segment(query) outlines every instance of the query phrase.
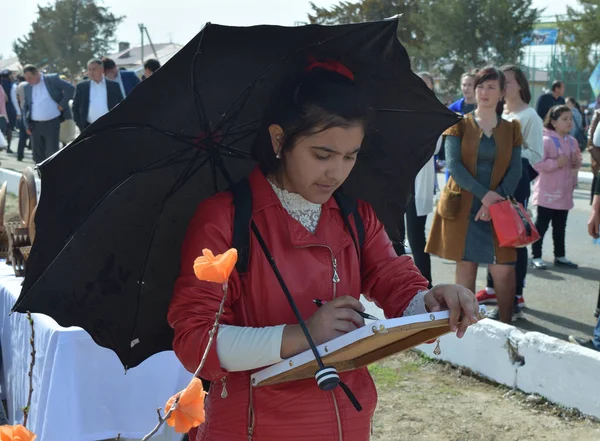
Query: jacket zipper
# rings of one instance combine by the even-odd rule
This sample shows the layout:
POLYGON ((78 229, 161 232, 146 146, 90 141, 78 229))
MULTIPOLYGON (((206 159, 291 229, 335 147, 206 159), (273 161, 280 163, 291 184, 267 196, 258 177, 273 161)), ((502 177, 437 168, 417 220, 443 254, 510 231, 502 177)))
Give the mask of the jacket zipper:
POLYGON ((332 257, 333 273, 333 280, 332 278, 333 286, 333 299, 337 298, 336 297, 337 285, 340 281, 339 274, 337 268, 337 260, 334 256, 332 251, 330 249, 332 257))
POLYGON ((338 428, 339 437, 339 441, 343 441, 342 424, 336 397, 334 391, 335 390, 330 390, 333 400, 336 416, 338 428))
POLYGON ((337 298, 336 297, 337 291, 337 285, 340 281, 339 273, 337 267, 337 260, 334 255, 333 251, 328 245, 314 244, 316 245, 299 246, 293 248, 300 249, 314 247, 321 247, 326 248, 330 251, 333 271, 332 281, 333 283, 333 299, 337 298))
POLYGON ((252 441, 254 429, 255 422, 255 418, 253 400, 253 387, 251 379, 250 382, 249 397, 248 420, 248 441, 252 441))
MULTIPOLYGON (((337 298, 336 297, 337 291, 337 285, 341 279, 340 280, 337 264, 337 260, 334 255, 333 251, 330 247, 326 245, 312 245, 297 247, 296 248, 322 247, 326 248, 330 251, 332 263, 333 273, 332 279, 333 285, 333 299, 337 298)), ((333 401, 336 417, 338 428, 339 437, 339 441, 343 441, 343 435, 341 418, 337 401, 334 391, 332 389, 331 393, 333 401)))
MULTIPOLYGON (((248 441, 252 441, 255 421, 255 416, 253 402, 253 397, 252 384, 250 384, 248 414, 248 427, 247 429, 248 441)), ((337 285, 340 281, 339 273, 337 267, 337 261, 331 248, 325 245, 308 245, 310 246, 296 247, 297 248, 308 248, 314 246, 322 247, 326 248, 330 251, 332 260, 333 274, 332 280, 333 284, 333 298, 336 298, 337 285)), ((339 437, 339 441, 343 441, 341 420, 336 398, 331 390, 338 425, 339 437)), ((227 398, 228 394, 226 388, 227 377, 223 377, 222 381, 223 387, 221 395, 221 398, 227 398)))
POLYGON ((224 399, 228 397, 228 393, 226 388, 227 384, 227 376, 226 376, 221 379, 222 385, 222 387, 221 398, 224 399))

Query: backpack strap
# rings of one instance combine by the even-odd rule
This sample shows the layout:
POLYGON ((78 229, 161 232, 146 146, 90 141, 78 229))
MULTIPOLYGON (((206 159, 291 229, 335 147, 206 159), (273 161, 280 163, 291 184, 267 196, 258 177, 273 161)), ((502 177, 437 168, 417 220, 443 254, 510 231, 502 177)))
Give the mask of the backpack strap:
POLYGON ((233 195, 234 216, 233 221, 233 234, 232 247, 237 249, 238 253, 238 259, 236 263, 236 269, 239 274, 244 274, 248 272, 250 244, 250 223, 252 212, 252 194, 248 178, 244 178, 232 186, 230 190, 233 195))
POLYGON ((354 243, 359 259, 360 261, 362 247, 364 246, 365 234, 364 223, 358 211, 358 203, 356 199, 341 192, 338 191, 334 193, 334 198, 340 209, 344 224, 348 231, 354 243), (354 217, 354 221, 356 230, 356 236, 350 222, 350 216, 354 217))
MULTIPOLYGON (((244 178, 232 186, 230 190, 233 195, 234 216, 233 223, 233 234, 232 247, 237 249, 238 253, 238 259, 236 265, 237 274, 246 274, 248 270, 250 253, 250 223, 252 212, 252 194, 248 179, 244 178)), ((365 239, 365 233, 364 224, 358 210, 358 204, 356 199, 339 191, 334 194, 334 198, 339 207, 344 224, 350 235, 354 244, 360 261, 361 252, 365 239), (350 221, 351 215, 354 219, 355 229, 352 228, 350 221)))

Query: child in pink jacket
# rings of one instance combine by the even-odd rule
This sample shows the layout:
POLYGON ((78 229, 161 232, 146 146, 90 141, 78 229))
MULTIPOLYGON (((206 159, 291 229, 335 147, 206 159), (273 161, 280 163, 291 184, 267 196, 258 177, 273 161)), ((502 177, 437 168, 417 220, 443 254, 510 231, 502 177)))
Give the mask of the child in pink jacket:
POLYGON ((575 268, 579 266, 566 258, 565 245, 565 237, 568 212, 574 207, 573 196, 577 181, 578 170, 581 166, 582 159, 577 140, 568 134, 573 127, 573 116, 571 110, 565 105, 557 105, 550 110, 544 122, 544 151, 543 160, 533 166, 539 175, 535 182, 532 203, 537 209, 536 227, 542 239, 532 245, 533 264, 536 269, 546 269, 547 265, 542 259, 542 245, 544 236, 551 221, 553 233, 555 265, 571 268, 575 268))

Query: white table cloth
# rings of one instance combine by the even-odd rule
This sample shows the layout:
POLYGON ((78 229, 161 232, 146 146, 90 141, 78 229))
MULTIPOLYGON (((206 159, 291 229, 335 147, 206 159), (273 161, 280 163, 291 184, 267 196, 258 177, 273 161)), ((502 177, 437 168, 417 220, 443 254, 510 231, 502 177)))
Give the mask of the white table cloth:
MULTIPOLYGON (((110 350, 98 346, 84 330, 78 327, 64 328, 46 315, 34 314, 36 357, 33 375, 33 396, 28 428, 38 435, 39 441, 95 441, 114 438, 120 433, 122 438, 140 439, 157 424, 156 408, 164 406, 168 399, 187 385, 192 376, 182 366, 172 351, 157 354, 126 373, 116 354, 110 350)), ((22 279, 15 278, 11 267, 0 261, 0 326, 3 369, 2 390, 8 402, 8 417, 11 424, 23 423, 22 407, 26 405, 29 388, 28 373, 30 361, 30 341, 31 329, 25 314, 16 313, 8 315, 20 292, 22 279)), ((174 434, 170 428, 158 439, 172 441, 181 440, 181 435, 174 434)))

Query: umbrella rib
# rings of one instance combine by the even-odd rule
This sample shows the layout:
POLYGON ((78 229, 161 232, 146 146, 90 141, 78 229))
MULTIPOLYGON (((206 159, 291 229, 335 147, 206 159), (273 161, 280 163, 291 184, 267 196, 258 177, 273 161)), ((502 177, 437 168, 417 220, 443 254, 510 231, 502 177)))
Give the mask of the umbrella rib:
MULTIPOLYGON (((260 123, 260 119, 258 119, 245 123, 239 125, 234 127, 230 127, 228 130, 229 132, 234 131, 244 131, 241 129, 243 129, 254 124, 260 123)), ((245 130, 250 130, 254 131, 256 129, 250 128, 245 130)))
MULTIPOLYGON (((139 306, 142 295, 143 281, 147 267, 150 254, 152 249, 152 245, 160 218, 169 199, 174 194, 195 174, 193 172, 189 173, 192 168, 195 159, 199 158, 197 154, 193 161, 192 159, 183 171, 171 188, 166 194, 162 202, 159 210, 155 218, 147 248, 140 276, 138 279, 138 300, 132 328, 130 342, 135 335, 135 331, 137 327, 137 323, 139 315, 139 306)), ((207 157, 201 162, 200 167, 211 158, 207 157)))
POLYGON ((196 136, 187 135, 183 136, 169 131, 163 130, 148 124, 132 124, 129 123, 125 124, 119 124, 107 127, 99 131, 90 134, 84 138, 76 141, 68 145, 65 149, 74 147, 80 143, 96 136, 112 131, 134 129, 150 129, 165 135, 190 146, 191 147, 197 148, 197 145, 191 142, 186 140, 186 138, 192 139, 196 139, 196 136))
POLYGON ((201 34, 196 51, 192 60, 191 79, 191 83, 195 106, 200 120, 199 123, 205 133, 210 133, 210 128, 203 101, 197 86, 196 77, 196 65, 199 59, 204 36, 208 31, 210 25, 209 23, 201 34))
POLYGON ((252 155, 240 149, 235 148, 228 145, 227 146, 222 144, 217 144, 217 146, 223 149, 229 151, 227 152, 231 154, 231 156, 243 159, 248 159, 252 160, 253 159, 252 155))
MULTIPOLYGON (((111 190, 100 198, 87 213, 83 217, 81 221, 74 230, 74 231, 65 242, 60 250, 52 261, 46 268, 25 294, 25 298, 29 293, 43 278, 46 273, 53 265, 73 240, 76 234, 89 218, 94 211, 109 197, 123 186, 137 174, 146 170, 141 169, 139 170, 135 170, 126 177, 113 186, 111 190)), ((190 164, 193 164, 195 158, 189 160, 190 164)), ((163 160, 162 159, 154 163, 155 164, 163 160)), ((183 152, 177 152, 177 154, 181 154, 183 152)), ((204 162, 210 158, 207 157, 204 162)), ((200 154, 196 153, 196 157, 200 154)))
MULTIPOLYGON (((374 111, 379 112, 389 112, 404 113, 425 114, 429 115, 434 114, 438 114, 446 116, 449 116, 447 112, 442 110, 438 111, 424 110, 402 109, 389 109, 383 108, 385 109, 373 109, 374 111)), ((459 119, 462 119, 462 116, 458 115, 455 116, 459 119)))

